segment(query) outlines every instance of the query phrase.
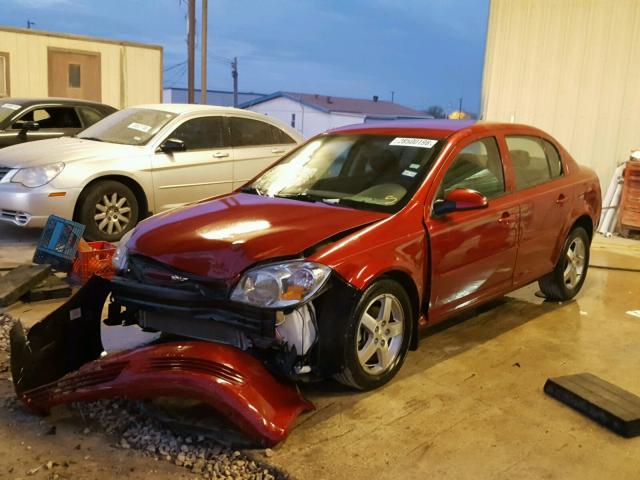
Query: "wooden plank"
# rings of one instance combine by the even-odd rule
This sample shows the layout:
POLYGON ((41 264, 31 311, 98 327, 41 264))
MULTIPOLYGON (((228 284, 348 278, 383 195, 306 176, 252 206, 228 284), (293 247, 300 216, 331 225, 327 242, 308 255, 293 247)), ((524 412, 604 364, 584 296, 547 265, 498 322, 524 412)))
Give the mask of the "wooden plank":
POLYGON ((21 265, 0 277, 0 307, 7 307, 19 299, 23 295, 46 278, 52 269, 49 265, 21 265))
POLYGON ((72 292, 72 289, 70 285, 60 278, 54 275, 50 275, 45 280, 41 282, 24 295, 22 296, 21 300, 28 302, 40 301, 52 299, 65 298, 70 296, 72 292))
POLYGON ((544 389, 545 393, 562 402, 616 433, 628 438, 640 435, 640 397, 589 373, 579 374, 553 378, 549 378, 545 384, 544 389))

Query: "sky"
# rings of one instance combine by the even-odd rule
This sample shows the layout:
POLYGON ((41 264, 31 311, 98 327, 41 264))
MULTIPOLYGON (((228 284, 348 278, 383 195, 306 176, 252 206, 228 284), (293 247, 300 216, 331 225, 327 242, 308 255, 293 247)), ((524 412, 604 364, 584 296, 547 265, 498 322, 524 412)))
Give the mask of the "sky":
MULTIPOLYGON (((438 104, 447 111, 457 110, 459 98, 463 97, 463 109, 477 114, 479 110, 489 0, 208 0, 208 89, 232 90, 230 59, 238 56, 239 90, 270 94, 279 90, 361 98, 376 96, 389 101, 393 90, 396 103, 419 109, 438 104)), ((0 25, 25 28, 28 20, 35 23, 34 29, 158 44, 164 47, 164 86, 187 87, 186 0, 0 0, 0 25)), ((198 48, 200 41, 200 0, 196 0, 198 48)), ((196 62, 196 87, 199 87, 200 67, 196 62)))

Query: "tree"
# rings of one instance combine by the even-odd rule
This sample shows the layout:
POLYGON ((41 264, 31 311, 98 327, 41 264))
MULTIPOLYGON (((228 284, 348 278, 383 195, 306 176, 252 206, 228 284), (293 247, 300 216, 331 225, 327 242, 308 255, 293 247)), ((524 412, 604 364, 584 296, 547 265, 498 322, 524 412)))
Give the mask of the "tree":
POLYGON ((432 116, 437 119, 446 118, 446 114, 444 109, 441 107, 437 105, 432 105, 425 110, 426 113, 432 116))

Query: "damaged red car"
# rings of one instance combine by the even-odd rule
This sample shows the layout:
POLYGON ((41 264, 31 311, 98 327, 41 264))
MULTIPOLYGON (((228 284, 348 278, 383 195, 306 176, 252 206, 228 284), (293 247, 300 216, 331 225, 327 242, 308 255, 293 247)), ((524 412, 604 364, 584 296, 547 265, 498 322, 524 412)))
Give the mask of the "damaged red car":
POLYGON ((365 390, 381 386, 398 372, 409 350, 416 347, 420 329, 537 280, 549 299, 567 300, 578 294, 587 274, 590 242, 600 211, 600 182, 590 169, 579 166, 559 143, 541 130, 521 125, 457 121, 417 121, 344 127, 313 138, 235 193, 207 200, 149 218, 126 236, 117 254, 109 323, 135 323, 144 328, 177 336, 227 344, 254 354, 271 370, 295 379, 335 378, 346 385, 365 390))

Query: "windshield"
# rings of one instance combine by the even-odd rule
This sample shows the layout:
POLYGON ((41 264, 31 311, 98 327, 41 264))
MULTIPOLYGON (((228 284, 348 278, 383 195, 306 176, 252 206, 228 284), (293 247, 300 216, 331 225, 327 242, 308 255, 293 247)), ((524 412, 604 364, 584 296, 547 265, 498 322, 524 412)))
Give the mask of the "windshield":
POLYGON ((321 201, 326 203, 386 212, 396 212, 409 200, 431 167, 440 148, 439 140, 422 138, 368 135, 332 135, 321 137, 310 142, 284 159, 241 191, 274 197, 289 197, 307 201, 321 201))
POLYGON ((23 107, 20 105, 9 103, 0 104, 0 125, 4 123, 10 117, 17 113, 17 111, 22 109, 23 107))
POLYGON ((82 132, 77 136, 81 138, 95 140, 99 141, 129 145, 144 145, 165 125, 172 119, 176 117, 176 114, 164 111, 150 109, 136 108, 128 108, 112 114, 108 116, 82 132))

